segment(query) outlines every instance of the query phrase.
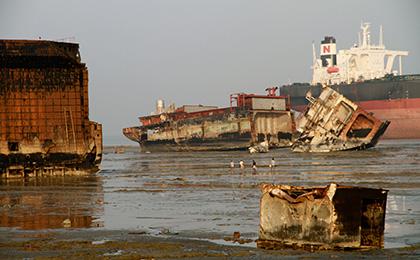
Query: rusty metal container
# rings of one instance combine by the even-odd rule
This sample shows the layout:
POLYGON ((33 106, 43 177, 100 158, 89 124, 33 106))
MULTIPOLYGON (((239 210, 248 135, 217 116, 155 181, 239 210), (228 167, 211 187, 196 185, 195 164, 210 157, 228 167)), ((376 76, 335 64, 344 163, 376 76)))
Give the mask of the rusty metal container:
POLYGON ((89 121, 88 90, 88 71, 86 65, 80 61, 79 44, 39 40, 0 40, 0 177, 6 177, 36 175, 74 174, 97 171, 102 155, 102 125, 95 122, 89 121))
POLYGON ((295 186, 266 184, 262 186, 262 194, 260 202, 260 223, 259 238, 257 242, 257 247, 268 249, 278 249, 288 247, 318 249, 351 248, 382 248, 384 243, 384 229, 387 195, 388 191, 383 189, 343 186, 332 183, 325 187, 317 187, 311 188, 295 186))

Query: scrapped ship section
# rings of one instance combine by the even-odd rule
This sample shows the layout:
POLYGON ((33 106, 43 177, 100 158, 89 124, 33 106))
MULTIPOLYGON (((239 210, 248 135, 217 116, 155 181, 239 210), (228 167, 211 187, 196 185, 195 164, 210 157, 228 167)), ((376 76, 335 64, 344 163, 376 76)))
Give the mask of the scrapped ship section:
POLYGON ((139 117, 142 126, 123 129, 123 134, 130 139, 139 143, 143 151, 215 151, 244 150, 254 145, 264 142, 268 143, 269 148, 287 147, 291 145, 294 122, 286 97, 275 95, 276 88, 270 89, 267 96, 242 93, 231 95, 230 100, 231 106, 225 108, 197 105, 190 105, 170 110, 163 111, 158 107, 155 115, 139 117))
POLYGON ((384 244, 384 238, 386 207, 388 190, 371 188, 340 185, 333 183, 323 187, 307 187, 267 184, 261 186, 259 239, 257 241, 257 247, 267 249, 302 248, 312 250, 353 249, 383 248, 384 244))
POLYGON ((320 96, 316 99, 308 95, 308 99, 310 103, 306 111, 299 118, 296 123, 299 134, 298 138, 293 142, 292 149, 295 152, 327 152, 349 150, 357 150, 366 149, 375 146, 380 138, 384 133, 390 122, 386 121, 382 122, 371 114, 362 109, 356 104, 351 101, 331 88, 324 86, 320 96))
POLYGON ((89 120, 88 79, 88 71, 86 65, 80 61, 79 44, 39 40, 0 40, 0 177, 74 174, 96 172, 102 156, 102 125, 89 120))

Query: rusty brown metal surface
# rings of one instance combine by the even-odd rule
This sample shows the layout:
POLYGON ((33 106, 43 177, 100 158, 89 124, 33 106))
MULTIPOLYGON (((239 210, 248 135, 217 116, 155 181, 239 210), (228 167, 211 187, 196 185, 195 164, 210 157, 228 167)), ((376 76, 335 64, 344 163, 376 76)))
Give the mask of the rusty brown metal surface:
POLYGON ((0 174, 4 176, 67 173, 82 170, 89 170, 96 171, 101 160, 102 148, 102 128, 100 124, 89 120, 88 79, 88 71, 86 65, 80 62, 79 48, 78 44, 46 41, 11 40, 0 40, 0 174))
POLYGON ((315 249, 356 248, 372 247, 377 248, 383 247, 384 239, 384 229, 386 206, 387 190, 358 187, 342 186, 333 183, 325 187, 316 187, 312 188, 304 187, 281 185, 266 184, 261 187, 262 193, 260 204, 260 222, 259 239, 256 245, 262 248, 273 249, 285 247, 295 247, 315 249))
POLYGON ((297 121, 297 129, 299 136, 294 142, 291 149, 296 152, 326 152, 348 150, 355 150, 366 149, 375 146, 387 128, 390 122, 387 121, 383 122, 376 118, 371 114, 362 109, 356 104, 346 98, 331 88, 324 87, 318 99, 308 97, 310 103, 306 111, 300 117, 297 121))
POLYGON ((199 150, 203 151, 216 150, 243 150, 262 142, 267 142, 269 148, 289 147, 294 129, 293 115, 286 105, 286 98, 278 96, 263 96, 239 94, 237 98, 237 106, 232 107, 204 110, 188 113, 178 108, 175 112, 142 117, 140 117, 140 122, 144 125, 137 127, 123 128, 123 134, 131 140, 138 142, 144 151, 184 151, 199 150))

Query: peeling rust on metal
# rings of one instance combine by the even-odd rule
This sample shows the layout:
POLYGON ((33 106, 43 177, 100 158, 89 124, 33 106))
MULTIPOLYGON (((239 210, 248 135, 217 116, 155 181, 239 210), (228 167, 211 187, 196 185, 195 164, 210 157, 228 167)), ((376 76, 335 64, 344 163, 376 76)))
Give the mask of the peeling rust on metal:
POLYGON ((383 134, 389 125, 389 121, 382 122, 369 113, 362 109, 356 104, 346 98, 331 88, 324 86, 319 98, 315 99, 310 96, 307 97, 310 103, 305 113, 301 115, 297 122, 297 129, 299 135, 292 145, 292 150, 296 152, 326 152, 348 150, 357 150, 366 149, 375 146, 379 139, 383 134))
POLYGON ((306 188, 304 187, 268 184, 262 185, 262 194, 260 202, 260 223, 259 238, 257 242, 257 246, 270 249, 289 247, 294 247, 318 249, 351 248, 373 247, 378 248, 383 247, 384 237, 384 227, 386 207, 387 190, 358 187, 342 186, 333 183, 325 187, 306 188))
POLYGON ((52 174, 79 174, 85 171, 96 172, 102 156, 102 126, 95 122, 89 121, 88 90, 88 71, 86 65, 80 62, 79 44, 37 40, 0 40, 0 176, 5 177, 52 174))
POLYGON ((172 111, 164 112, 149 116, 139 117, 142 126, 123 129, 123 134, 131 140, 138 142, 144 151, 179 151, 202 150, 244 150, 251 146, 266 142, 269 148, 287 147, 291 146, 291 139, 294 128, 293 117, 288 105, 286 97, 276 96, 272 88, 267 96, 240 93, 231 96, 231 106, 226 108, 220 108, 197 105, 198 106, 183 106, 172 111))

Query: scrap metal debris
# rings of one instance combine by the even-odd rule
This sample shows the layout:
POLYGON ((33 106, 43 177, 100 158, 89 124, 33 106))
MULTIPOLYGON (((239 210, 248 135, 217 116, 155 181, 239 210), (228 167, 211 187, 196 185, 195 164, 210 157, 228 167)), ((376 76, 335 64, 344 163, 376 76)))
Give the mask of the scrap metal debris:
POLYGON ((269 143, 268 141, 264 141, 264 142, 259 143, 248 148, 248 149, 251 154, 256 153, 267 153, 269 150, 269 143))
POLYGON ((348 150, 357 150, 366 149, 375 146, 380 138, 384 133, 390 122, 388 121, 382 122, 336 91, 331 88, 324 86, 319 98, 315 99, 309 95, 307 97, 310 103, 306 111, 297 121, 297 130, 300 135, 292 144, 292 150, 295 152, 326 152, 348 150))
POLYGON ((359 187, 343 186, 333 183, 325 187, 308 188, 293 186, 266 184, 262 186, 262 194, 260 202, 260 223, 259 238, 256 245, 261 248, 272 249, 291 247, 318 249, 349 248, 358 248, 369 247, 382 248, 384 241, 384 229, 386 206, 387 190, 359 187))

